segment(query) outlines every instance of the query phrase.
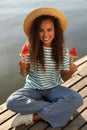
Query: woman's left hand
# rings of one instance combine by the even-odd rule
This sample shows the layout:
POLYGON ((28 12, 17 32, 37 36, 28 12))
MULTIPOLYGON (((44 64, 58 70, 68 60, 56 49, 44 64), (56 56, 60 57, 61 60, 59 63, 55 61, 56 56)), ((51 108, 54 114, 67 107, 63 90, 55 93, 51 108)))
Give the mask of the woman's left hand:
POLYGON ((64 82, 65 81, 66 81, 71 78, 71 77, 78 69, 78 68, 74 63, 70 65, 70 70, 61 70, 61 76, 64 82))

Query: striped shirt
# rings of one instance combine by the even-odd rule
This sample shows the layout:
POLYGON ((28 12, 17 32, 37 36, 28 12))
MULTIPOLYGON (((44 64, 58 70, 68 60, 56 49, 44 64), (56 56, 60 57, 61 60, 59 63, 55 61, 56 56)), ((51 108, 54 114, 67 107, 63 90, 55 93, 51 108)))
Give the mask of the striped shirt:
POLYGON ((44 51, 45 67, 45 71, 43 71, 40 67, 38 70, 33 67, 33 65, 30 65, 30 68, 29 75, 27 75, 26 79, 26 83, 28 84, 30 88, 39 89, 41 90, 42 88, 42 90, 52 88, 56 86, 61 84, 62 82, 61 76, 60 74, 60 70, 69 69, 69 67, 70 59, 69 54, 67 49, 65 49, 63 54, 64 56, 64 61, 63 65, 61 65, 60 64, 59 69, 55 69, 55 62, 52 58, 51 56, 52 50, 52 48, 44 47, 43 46, 44 51))

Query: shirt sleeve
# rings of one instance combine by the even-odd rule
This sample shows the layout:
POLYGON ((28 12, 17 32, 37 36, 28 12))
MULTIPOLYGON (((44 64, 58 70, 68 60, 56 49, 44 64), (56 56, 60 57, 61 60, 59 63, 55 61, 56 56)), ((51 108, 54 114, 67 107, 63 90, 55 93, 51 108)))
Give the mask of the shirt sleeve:
POLYGON ((64 48, 63 53, 63 65, 61 66, 61 70, 69 70, 70 66, 70 61, 69 50, 66 48, 64 48))

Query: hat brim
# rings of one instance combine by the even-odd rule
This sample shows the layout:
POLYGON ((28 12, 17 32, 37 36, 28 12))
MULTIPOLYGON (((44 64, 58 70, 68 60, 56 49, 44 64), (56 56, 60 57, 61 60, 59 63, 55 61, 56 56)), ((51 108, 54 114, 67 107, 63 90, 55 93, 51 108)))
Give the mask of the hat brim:
POLYGON ((23 27, 24 29, 25 34, 28 35, 29 35, 30 29, 33 22, 35 18, 36 18, 42 15, 48 15, 56 17, 60 22, 61 27, 63 31, 65 31, 67 27, 67 19, 63 12, 57 9, 53 8, 39 8, 37 9, 36 9, 27 15, 24 21, 23 27))

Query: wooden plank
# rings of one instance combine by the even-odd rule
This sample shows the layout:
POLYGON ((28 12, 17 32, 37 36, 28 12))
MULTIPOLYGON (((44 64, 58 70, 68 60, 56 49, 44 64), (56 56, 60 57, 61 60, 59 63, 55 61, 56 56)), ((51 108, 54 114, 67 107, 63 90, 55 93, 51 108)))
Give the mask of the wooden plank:
POLYGON ((87 56, 83 57, 83 58, 81 58, 81 60, 79 60, 80 62, 77 61, 77 62, 74 63, 78 63, 77 66, 79 63, 82 63, 83 60, 85 63, 82 64, 78 67, 78 71, 72 75, 73 75, 72 78, 67 81, 65 83, 62 84, 64 85, 67 86, 67 83, 69 87, 71 85, 81 79, 82 77, 87 75, 87 56), (84 68, 86 68, 84 69, 84 68), (86 62, 85 61, 86 61, 86 62), (80 77, 81 76, 81 77, 80 77))
POLYGON ((78 70, 78 75, 83 76, 81 77, 87 76, 87 67, 84 67, 84 70, 83 68, 80 70, 78 70))
POLYGON ((71 87, 73 90, 78 91, 83 88, 83 87, 87 85, 87 77, 84 78, 75 84, 71 87))
POLYGON ((0 114, 7 110, 6 105, 6 103, 2 103, 4 104, 0 105, 0 114))
POLYGON ((24 130, 25 129, 26 130, 26 126, 24 125, 20 125, 22 126, 19 126, 15 128, 11 128, 11 130, 24 130))
POLYGON ((86 124, 87 122, 87 107, 81 114, 81 115, 85 121, 86 124))
POLYGON ((86 88, 83 88, 80 92, 79 90, 80 95, 84 98, 86 95, 87 97, 87 86, 84 87, 86 88))
POLYGON ((11 129, 11 124, 13 120, 15 117, 16 116, 13 117, 6 122, 0 126, 0 130, 7 130, 11 129))
POLYGON ((12 128, 12 130, 39 130, 39 129, 42 130, 48 126, 49 124, 45 122, 42 120, 40 121, 39 121, 35 123, 32 125, 22 125, 15 128, 12 128), (42 129, 40 129, 40 128, 41 128, 42 129))
POLYGON ((79 130, 87 130, 87 124, 86 124, 79 130))
POLYGON ((87 62, 87 55, 85 55, 85 56, 81 58, 76 61, 75 62, 76 65, 79 65, 85 62, 87 62))
POLYGON ((82 79, 82 77, 78 75, 76 75, 70 79, 62 84, 63 85, 67 87, 69 87, 77 82, 82 79))
POLYGON ((18 127, 14 128, 11 127, 12 122, 16 116, 13 117, 5 122, 0 126, 0 130, 24 130, 26 127, 26 125, 22 125, 18 127))
POLYGON ((85 69, 84 75, 83 76, 87 75, 87 70, 86 72, 87 68, 87 62, 85 62, 79 66, 77 71, 73 74, 73 76, 82 72, 79 72, 83 70, 84 71, 85 69))
POLYGON ((38 123, 36 123, 32 125, 21 125, 17 127, 10 129, 13 130, 31 130, 29 129, 38 123))
POLYGON ((71 122, 69 122, 71 123, 67 125, 69 126, 67 126, 62 130, 79 130, 81 126, 85 123, 86 123, 87 119, 87 109, 83 112, 76 118, 71 122))
POLYGON ((82 77, 86 76, 87 74, 87 62, 85 62, 85 63, 79 66, 77 71, 73 74, 73 76, 76 75, 76 74, 81 76, 82 77))
POLYGON ((40 121, 35 125, 28 129, 28 128, 25 130, 42 130, 46 129, 49 125, 47 122, 40 120, 42 121, 40 121))
POLYGON ((9 110, 7 111, 2 114, 1 115, 0 120, 0 124, 1 124, 16 114, 17 113, 10 111, 12 110, 9 110))
MULTIPOLYGON (((84 102, 82 106, 80 106, 77 110, 78 113, 80 113, 85 109, 87 108, 87 98, 86 96, 83 100, 83 102, 84 102)), ((76 113, 76 115, 77 115, 77 114, 76 113)))
POLYGON ((81 69, 87 68, 87 62, 85 62, 78 67, 78 71, 83 70, 81 69))
POLYGON ((62 128, 52 128, 50 125, 50 127, 45 130, 62 130, 62 128))
POLYGON ((79 79, 77 79, 77 76, 74 77, 68 81, 64 83, 63 85, 67 87, 69 87, 72 88, 73 90, 78 91, 82 88, 87 85, 87 77, 84 78, 83 79, 81 77, 79 79), (82 79, 82 80, 81 79, 82 79))

